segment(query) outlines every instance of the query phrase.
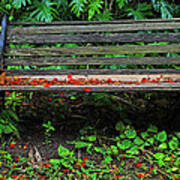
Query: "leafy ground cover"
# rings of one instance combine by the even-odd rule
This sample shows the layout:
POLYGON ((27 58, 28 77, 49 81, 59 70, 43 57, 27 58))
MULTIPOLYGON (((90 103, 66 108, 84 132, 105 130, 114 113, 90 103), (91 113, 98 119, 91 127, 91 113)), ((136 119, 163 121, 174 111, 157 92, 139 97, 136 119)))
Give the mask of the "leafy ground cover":
POLYGON ((180 153, 179 148, 180 133, 179 128, 179 97, 178 93, 148 93, 144 94, 130 93, 119 94, 95 93, 86 92, 82 94, 66 94, 62 93, 52 94, 28 93, 27 94, 6 92, 6 106, 10 107, 1 112, 0 128, 1 132, 0 161, 0 179, 103 179, 172 179, 179 180, 180 153), (6 118, 6 122, 2 121, 6 118))

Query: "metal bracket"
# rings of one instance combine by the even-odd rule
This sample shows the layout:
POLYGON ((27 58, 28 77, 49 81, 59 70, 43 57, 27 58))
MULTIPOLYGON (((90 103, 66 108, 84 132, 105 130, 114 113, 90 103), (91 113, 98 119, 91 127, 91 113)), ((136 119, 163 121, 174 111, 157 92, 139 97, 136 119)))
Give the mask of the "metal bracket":
POLYGON ((3 66, 3 55, 5 46, 6 38, 7 23, 7 17, 8 16, 4 15, 1 22, 1 29, 0 44, 0 76, 3 71, 4 73, 3 66))

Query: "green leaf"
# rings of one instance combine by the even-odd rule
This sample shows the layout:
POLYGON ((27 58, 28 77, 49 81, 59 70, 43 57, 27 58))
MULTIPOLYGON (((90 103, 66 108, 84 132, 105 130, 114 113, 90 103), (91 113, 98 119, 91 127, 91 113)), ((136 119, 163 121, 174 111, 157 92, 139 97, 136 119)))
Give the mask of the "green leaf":
POLYGON ((116 0, 117 3, 119 8, 122 9, 128 2, 128 0, 116 0))
POLYGON ((61 164, 61 160, 59 159, 50 159, 49 162, 54 165, 56 165, 61 164))
POLYGON ((168 144, 171 150, 177 150, 179 145, 179 141, 177 140, 172 139, 172 140, 169 141, 168 144))
POLYGON ((130 139, 135 138, 137 134, 135 130, 132 128, 125 131, 125 133, 126 137, 130 139))
POLYGON ((163 132, 158 133, 156 137, 156 138, 158 141, 162 142, 166 141, 167 137, 167 133, 165 131, 161 131, 163 132))
POLYGON ((129 148, 132 144, 133 143, 129 140, 123 140, 122 143, 118 142, 117 141, 117 145, 119 148, 124 150, 129 148))
POLYGON ((134 140, 134 142, 136 145, 140 145, 144 143, 144 142, 141 138, 137 136, 134 140))
POLYGON ((154 143, 154 139, 155 138, 151 137, 147 139, 147 143, 148 141, 151 145, 152 144, 154 143))
POLYGON ((111 156, 105 156, 104 162, 103 160, 101 163, 102 164, 106 164, 110 163, 113 159, 112 160, 111 156))
POLYGON ((87 0, 72 0, 71 4, 70 2, 71 11, 78 17, 80 17, 81 13, 83 13, 85 9, 85 5, 87 2, 87 0))
POLYGON ((96 141, 96 136, 94 135, 90 135, 92 136, 87 136, 86 138, 87 140, 93 142, 91 141, 96 141))
POLYGON ((92 144, 85 142, 81 141, 77 141, 75 144, 75 148, 82 148, 87 147, 92 144))
POLYGON ((123 122, 121 121, 120 121, 116 123, 115 128, 117 131, 123 132, 125 130, 125 126, 123 122))
POLYGON ((5 134, 9 134, 13 132, 13 129, 9 126, 5 126, 3 130, 3 131, 5 134))
POLYGON ((71 96, 70 100, 71 99, 72 100, 76 100, 77 98, 75 96, 71 96))
POLYGON ((106 152, 104 148, 96 147, 94 147, 94 149, 95 151, 104 155, 106 154, 106 152))
POLYGON ((61 157, 68 156, 69 154, 69 150, 61 145, 59 145, 58 150, 58 155, 61 157))
POLYGON ((148 127, 147 131, 153 133, 157 133, 158 132, 158 128, 155 126, 151 124, 149 128, 148 127))
POLYGON ((145 139, 150 135, 146 132, 141 132, 141 136, 144 140, 145 139))
POLYGON ((105 3, 101 0, 90 0, 88 7, 88 20, 91 20, 95 14, 95 13, 100 14, 100 12, 101 14, 100 9, 102 9, 102 4, 105 3))
POLYGON ((160 152, 154 154, 154 156, 155 158, 159 160, 160 159, 162 159, 166 156, 162 153, 158 153, 160 152))
POLYGON ((116 154, 119 152, 119 151, 116 146, 112 145, 110 147, 113 153, 116 154))
POLYGON ((180 130, 179 132, 175 132, 175 134, 180 140, 180 130))
POLYGON ((165 142, 159 145, 159 149, 163 149, 161 150, 166 149, 167 149, 167 144, 165 142))
POLYGON ((139 153, 138 147, 136 146, 131 147, 129 150, 126 150, 127 155, 128 154, 135 155, 139 153))

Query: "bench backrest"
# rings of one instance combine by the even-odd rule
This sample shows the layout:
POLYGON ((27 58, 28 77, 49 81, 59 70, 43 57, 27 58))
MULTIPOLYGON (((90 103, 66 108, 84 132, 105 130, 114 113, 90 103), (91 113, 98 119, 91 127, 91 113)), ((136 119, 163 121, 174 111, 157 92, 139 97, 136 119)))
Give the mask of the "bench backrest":
POLYGON ((179 73, 180 70, 172 69, 173 65, 178 65, 180 62, 180 57, 178 57, 178 53, 180 53, 180 35, 179 31, 180 27, 180 19, 153 19, 149 20, 141 20, 97 21, 78 21, 58 22, 48 23, 12 22, 8 25, 6 45, 4 56, 4 67, 11 66, 23 66, 25 69, 12 69, 7 71, 7 75, 66 75, 70 74, 97 75, 136 74, 163 74, 170 73, 175 74, 179 73), (144 64, 146 68, 141 68, 144 64), (46 68, 51 65, 50 69, 46 68), (156 54, 160 54, 159 58, 156 54), (44 66, 46 70, 42 70, 44 66), (154 67, 151 69, 151 64, 154 67))

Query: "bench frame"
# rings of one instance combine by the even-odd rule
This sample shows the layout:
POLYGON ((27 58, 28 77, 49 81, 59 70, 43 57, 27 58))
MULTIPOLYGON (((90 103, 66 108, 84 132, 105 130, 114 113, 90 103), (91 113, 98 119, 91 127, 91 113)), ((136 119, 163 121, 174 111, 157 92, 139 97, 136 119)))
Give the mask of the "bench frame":
MULTIPOLYGON (((65 85, 59 86, 54 85, 54 86, 46 88, 42 87, 20 87, 16 86, 12 88, 11 86, 1 86, 0 89, 2 91, 9 91, 13 90, 24 91, 77 91, 81 92, 85 88, 91 88, 91 91, 96 92, 104 92, 127 91, 132 91, 136 90, 141 91, 175 91, 180 90, 180 83, 170 83, 169 82, 162 84, 147 84, 133 85, 133 89, 130 84, 118 85, 98 86, 94 85, 88 86, 65 85)), ((86 78, 89 74, 95 77, 96 76, 100 78, 102 74, 116 77, 115 76, 115 70, 110 69, 108 70, 103 69, 101 70, 87 70, 85 71, 81 70, 81 72, 79 70, 55 71, 57 70, 52 71, 48 71, 48 72, 58 76, 58 73, 65 77, 69 74, 71 74, 75 77, 78 72, 79 74, 86 78)), ((5 15, 2 20, 2 28, 0 42, 0 55, 1 73, 5 71, 7 65, 3 66, 4 62, 3 57, 5 46, 6 41, 7 21, 7 16, 5 15)), ((85 21, 74 22, 72 21, 70 22, 38 23, 33 23, 39 25, 64 25, 68 23, 68 25, 79 24, 83 24, 85 25, 89 23, 85 21)), ((145 59, 151 62, 155 62, 159 58, 157 57, 152 58, 150 57, 134 58, 133 59, 127 58, 121 58, 121 63, 126 61, 130 64, 132 60, 136 61, 137 59, 141 60, 145 59)), ((116 73, 118 73, 123 77, 130 74, 132 76, 137 74, 133 74, 135 72, 128 69, 116 69, 116 73)), ((179 45, 173 45, 167 46, 165 45, 157 51, 163 52, 167 52, 167 49, 171 46, 170 52, 176 50, 178 53, 179 45)), ((166 72, 166 71, 153 69, 155 70, 146 70, 147 74, 160 75, 166 72)), ((167 70, 168 73, 174 73, 172 78, 180 78, 180 71, 167 70)), ((164 60, 168 62, 172 59, 176 64, 179 59, 178 57, 173 57, 169 58, 164 58, 164 60)), ((45 70, 42 74, 42 70, 38 70, 32 75, 36 75, 40 74, 50 76, 45 70)), ((143 46, 145 47, 139 48, 139 52, 144 51, 148 52, 148 47, 143 46)), ((118 52, 118 49, 122 52, 127 49, 124 46, 113 50, 118 52)), ((172 41, 179 37, 176 33, 169 36, 172 38, 172 41)), ((168 25, 166 26, 171 30, 176 27, 180 26, 176 23, 172 27, 168 25)), ((157 23, 162 21, 165 24, 171 20, 165 20, 157 19, 157 23)), ((93 48, 87 46, 88 52, 89 50, 88 54, 93 51, 93 48)), ((151 24, 146 27, 139 27, 146 29, 152 29, 151 24)), ((126 22, 129 23, 133 23, 133 20, 122 21, 122 24, 126 22)), ((30 70, 28 71, 24 70, 22 75, 26 76, 30 70)), ((102 23, 98 22, 94 21, 90 23, 94 25, 102 23)), ((62 49, 62 53, 65 49, 67 54, 72 52, 66 49, 67 48, 62 49)), ((17 24, 27 25, 31 24, 27 22, 28 23, 17 23, 17 24)), ((145 22, 156 22, 156 20, 148 20, 145 22)), ((112 24, 116 24, 121 21, 113 21, 112 24)), ((88 59, 91 63, 97 59, 88 59)), ((15 70, 11 70, 12 74, 14 71, 18 76, 18 72, 15 70)), ((136 38, 144 39, 137 34, 136 38)), ((141 70, 137 70, 138 74, 141 75, 141 70)), ((108 47, 103 50, 109 52, 108 47)), ((100 49, 94 49, 99 53, 100 49)), ((164 61, 162 56, 160 63, 164 61)), ((116 59, 115 59, 111 58, 114 63, 116 59)), ((151 36, 147 34, 146 36, 150 38, 151 36)), ((152 47, 155 51, 156 51, 156 47, 152 47)), ((126 51, 129 53, 131 51, 130 49, 126 51)), ((110 60, 106 59, 108 61, 106 62, 111 63, 110 60)), ((167 41, 168 36, 164 37, 167 41)), ((104 59, 100 60, 100 57, 99 60, 101 63, 104 59)), ((104 24, 108 24, 108 22, 103 22, 104 24)), ((64 32, 67 30, 62 28, 64 32)), ((100 27, 101 30, 105 27, 100 27)), ((107 43, 110 40, 106 39, 107 43)), ((173 19, 176 21, 180 19, 173 19)), ((84 61, 82 57, 80 60, 84 61)), ((137 22, 141 23, 141 20, 137 22)), ((150 39, 146 42, 151 41, 150 39)), ((140 64, 141 61, 137 63, 140 64)), ((112 28, 112 32, 114 31, 112 28)), ((43 44, 43 40, 41 43, 43 44)), ((30 41, 31 39, 27 40, 30 41)), ((88 30, 91 31, 91 29, 88 30)), ((162 34, 161 37, 162 40, 162 34)), ((138 25, 137 28, 138 30, 138 25)), ((71 30, 72 32, 72 27, 71 30)))

